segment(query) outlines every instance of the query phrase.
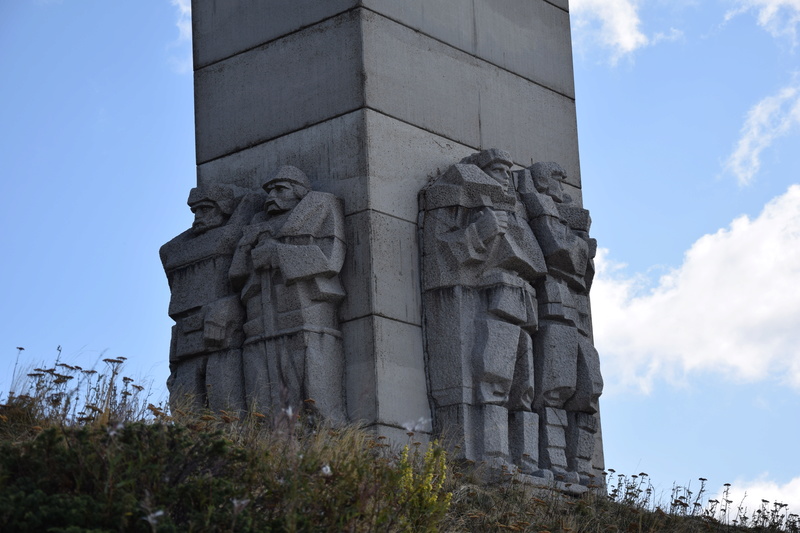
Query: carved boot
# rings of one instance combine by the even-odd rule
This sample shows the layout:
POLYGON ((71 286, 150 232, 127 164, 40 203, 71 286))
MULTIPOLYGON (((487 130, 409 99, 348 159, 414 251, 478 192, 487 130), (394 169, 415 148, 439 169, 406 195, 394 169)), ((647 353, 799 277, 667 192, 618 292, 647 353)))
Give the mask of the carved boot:
POLYGON ((516 411, 509 413, 509 450, 511 459, 523 474, 534 475, 539 469, 539 417, 536 413, 525 411, 516 411))
POLYGON ((509 461, 509 443, 508 422, 509 417, 507 409, 502 406, 490 404, 483 404, 476 411, 481 423, 476 425, 481 431, 482 457, 491 471, 502 479, 504 475, 514 473, 515 468, 509 461))
POLYGON ((569 419, 568 440, 568 455, 569 469, 579 474, 581 484, 586 486, 593 485, 594 471, 592 460, 594 453, 595 439, 598 428, 598 420, 593 414, 579 412, 571 412, 567 414, 569 419))
MULTIPOLYGON (((540 421, 540 467, 545 470, 549 470, 556 481, 567 483, 579 483, 578 473, 568 471, 566 432, 568 424, 567 411, 546 406, 542 411, 540 421)), ((545 474, 541 477, 549 477, 545 474)))

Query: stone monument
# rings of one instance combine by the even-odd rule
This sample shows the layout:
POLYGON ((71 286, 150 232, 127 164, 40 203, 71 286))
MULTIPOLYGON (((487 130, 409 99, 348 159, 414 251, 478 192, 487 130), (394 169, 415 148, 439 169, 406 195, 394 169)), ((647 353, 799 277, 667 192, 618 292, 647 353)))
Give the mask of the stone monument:
MULTIPOLYGON (((590 244, 583 225, 568 6, 567 0, 366 0, 192 0, 197 174, 198 189, 227 185, 243 191, 240 202, 264 193, 261 188, 288 164, 304 174, 311 198, 330 194, 296 225, 317 224, 322 245, 312 236, 325 264, 297 281, 297 299, 279 312, 273 299, 291 267, 281 262, 278 249, 295 238, 289 220, 305 199, 283 213, 261 206, 235 222, 242 235, 218 253, 233 265, 213 274, 240 305, 236 328, 242 366, 261 354, 269 360, 260 374, 243 371, 242 381, 270 380, 270 393, 244 384, 245 402, 276 408, 276 402, 298 402, 303 395, 328 395, 327 408, 402 443, 410 426, 423 438, 438 428, 440 391, 429 390, 423 327, 423 299, 428 297, 430 276, 423 276, 418 234, 420 230, 418 192, 438 177, 464 184, 463 209, 485 214, 475 228, 481 238, 504 241, 514 257, 497 291, 525 299, 525 315, 484 300, 489 289, 474 279, 470 270, 455 274, 475 316, 486 318, 485 332, 513 331, 514 356, 503 350, 501 368, 470 366, 464 372, 486 376, 482 402, 469 404, 474 417, 490 420, 506 413, 508 446, 475 440, 490 456, 522 468, 536 437, 535 422, 551 428, 548 408, 583 421, 562 426, 567 456, 588 453, 568 437, 576 426, 586 429, 579 439, 595 438, 590 465, 597 472, 603 465, 598 415, 576 403, 545 400, 537 396, 537 336, 542 305, 539 288, 561 282, 538 238, 526 193, 542 195, 533 183, 519 184, 533 161, 557 161, 566 172, 562 187, 572 200, 558 215, 569 224, 572 238, 590 244), (340 352, 343 366, 342 403, 336 407, 337 390, 305 381, 316 340, 340 352), (300 336, 305 370, 287 367, 280 343, 290 346, 300 336), (297 331, 279 324, 281 313, 303 312, 312 300, 320 313, 303 317, 297 331), (469 156, 492 146, 508 150, 489 164, 469 156), (314 301, 309 287, 323 282, 341 287, 314 301)), ((559 316, 551 321, 571 327, 570 337, 579 347, 575 389, 587 375, 589 329, 574 327, 559 316)), ((571 299, 588 303, 585 290, 572 283, 571 299)), ((542 464, 524 464, 527 470, 547 468, 542 464)), ((576 472, 589 468, 566 466, 576 472)), ((208 295, 209 302, 224 295, 208 295)))

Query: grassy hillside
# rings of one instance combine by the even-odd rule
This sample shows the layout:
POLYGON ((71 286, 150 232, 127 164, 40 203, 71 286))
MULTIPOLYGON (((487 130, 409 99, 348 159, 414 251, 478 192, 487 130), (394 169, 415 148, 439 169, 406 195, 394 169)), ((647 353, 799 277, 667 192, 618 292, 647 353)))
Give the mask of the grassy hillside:
POLYGON ((510 472, 503 483, 486 484, 481 465, 455 464, 438 444, 422 445, 411 432, 405 445, 392 444, 356 427, 331 428, 287 410, 269 418, 259 414, 240 419, 231 413, 209 414, 167 413, 165 408, 147 403, 143 388, 121 374, 122 359, 106 359, 107 371, 100 373, 66 365, 32 371, 25 394, 10 394, 0 406, 0 531, 428 531, 633 532, 782 531, 800 533, 798 518, 783 505, 765 502, 751 513, 727 500, 707 502, 704 483, 696 494, 679 486, 674 489, 669 502, 655 502, 647 475, 619 476, 612 472, 593 492, 578 499, 547 488, 534 489, 518 482, 510 472))

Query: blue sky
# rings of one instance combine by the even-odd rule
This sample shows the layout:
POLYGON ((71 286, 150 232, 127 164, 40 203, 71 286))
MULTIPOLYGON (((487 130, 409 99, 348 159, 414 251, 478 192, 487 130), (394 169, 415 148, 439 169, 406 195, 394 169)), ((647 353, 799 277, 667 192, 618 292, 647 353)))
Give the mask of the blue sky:
MULTIPOLYGON (((697 477, 708 478, 712 493, 728 481, 754 507, 760 498, 781 499, 800 512, 800 461, 795 450, 800 439, 800 288, 800 0, 571 0, 579 131, 585 205, 591 210, 601 251, 593 297, 596 340, 607 386, 602 402, 606 465, 628 475, 646 471, 666 497, 672 483, 698 485, 697 477)), ((153 402, 163 398, 171 320, 166 314, 169 293, 157 253, 159 246, 191 225, 185 198, 195 181, 192 85, 188 10, 179 1, 111 2, 104 0, 0 0, 0 160, 3 164, 0 246, 4 252, 0 303, 0 396, 8 392, 19 345, 21 365, 53 360, 62 346, 62 360, 90 367, 106 356, 128 356, 128 374, 140 381, 153 381, 153 402)))

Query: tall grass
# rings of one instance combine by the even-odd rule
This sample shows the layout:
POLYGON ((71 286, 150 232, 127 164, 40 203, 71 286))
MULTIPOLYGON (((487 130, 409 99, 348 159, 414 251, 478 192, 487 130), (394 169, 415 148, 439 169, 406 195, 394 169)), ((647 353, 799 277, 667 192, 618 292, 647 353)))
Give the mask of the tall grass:
POLYGON ((145 388, 123 374, 124 358, 108 358, 100 372, 59 363, 30 372, 22 394, 9 394, 0 407, 0 531, 392 531, 663 532, 800 532, 800 522, 785 504, 764 501, 752 511, 730 499, 729 485, 720 499, 709 499, 704 478, 697 489, 675 485, 665 502, 657 499, 647 473, 625 476, 609 470, 595 489, 578 498, 549 487, 531 487, 509 472, 504 483, 486 484, 482 465, 454 464, 436 443, 426 446, 416 441, 412 430, 405 445, 393 443, 357 427, 331 427, 287 410, 271 414, 199 413, 152 404, 145 388))
POLYGON ((10 394, 0 409, 0 531, 73 531, 94 530, 147 531, 436 531, 448 508, 450 495, 444 488, 447 468, 445 450, 434 444, 427 446, 412 442, 400 447, 357 427, 337 428, 314 422, 288 409, 268 416, 256 412, 241 419, 234 413, 196 413, 149 404, 143 388, 122 374, 122 359, 106 359, 102 373, 61 364, 31 372, 25 394, 10 394))

